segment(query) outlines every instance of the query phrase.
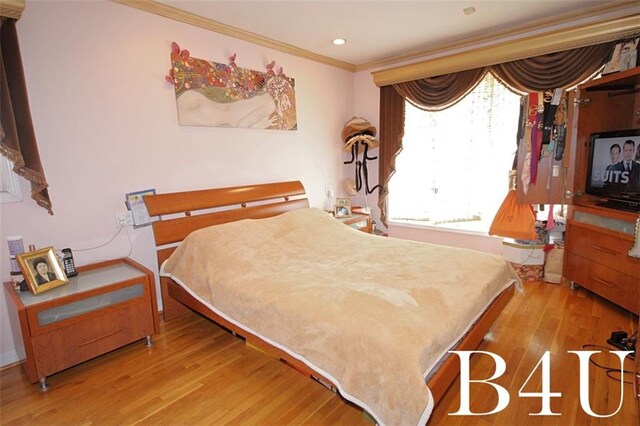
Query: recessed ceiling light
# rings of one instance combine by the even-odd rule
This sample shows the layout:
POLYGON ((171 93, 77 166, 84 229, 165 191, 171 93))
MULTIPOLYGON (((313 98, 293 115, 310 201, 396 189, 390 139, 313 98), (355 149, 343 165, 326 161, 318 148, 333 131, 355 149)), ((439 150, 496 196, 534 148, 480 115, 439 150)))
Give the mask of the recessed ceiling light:
POLYGON ((337 38, 332 41, 333 44, 338 46, 346 44, 346 40, 342 38, 337 38))
POLYGON ((476 11, 475 7, 466 7, 468 8, 463 9, 464 14, 467 15, 474 14, 476 11))

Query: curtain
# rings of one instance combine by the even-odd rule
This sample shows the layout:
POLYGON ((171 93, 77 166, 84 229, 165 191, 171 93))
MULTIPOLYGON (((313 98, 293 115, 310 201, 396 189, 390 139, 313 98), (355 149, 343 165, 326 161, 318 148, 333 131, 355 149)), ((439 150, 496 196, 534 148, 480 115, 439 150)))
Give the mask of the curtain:
POLYGON ((455 73, 380 87, 380 121, 381 151, 379 167, 379 184, 383 187, 378 200, 382 223, 387 227, 387 201, 389 180, 395 168, 395 159, 402 147, 402 134, 404 126, 404 109, 397 106, 398 101, 397 96, 401 98, 403 104, 405 98, 422 109, 431 110, 440 110, 453 105, 468 93, 473 90, 486 73, 490 72, 499 80, 512 89, 522 92, 535 92, 548 89, 573 86, 582 83, 597 72, 607 61, 613 52, 616 42, 612 42, 549 54, 517 61, 455 73), (396 98, 391 95, 391 91, 397 92, 396 98))
POLYGON ((404 135, 405 107, 404 99, 396 90, 393 86, 385 86, 380 88, 380 122, 385 124, 381 126, 379 136, 380 143, 379 160, 379 182, 382 184, 378 199, 378 203, 381 213, 381 222, 387 227, 387 211, 388 181, 395 171, 395 159, 402 149, 402 139, 404 135))
POLYGON ((606 62, 612 53, 615 46, 615 42, 597 45, 539 56, 492 66, 490 72, 506 85, 521 92, 537 92, 555 88, 563 88, 570 87, 585 81, 594 75, 606 62))
POLYGON ((13 171, 31 182, 31 197, 52 215, 52 207, 48 192, 48 186, 41 162, 30 112, 26 84, 19 47, 17 33, 14 19, 3 18, 0 22, 0 153, 14 163, 13 171))
POLYGON ((442 110, 452 106, 458 102, 474 89, 484 77, 488 68, 479 68, 460 72, 401 83, 393 85, 399 94, 419 108, 431 111, 442 110))

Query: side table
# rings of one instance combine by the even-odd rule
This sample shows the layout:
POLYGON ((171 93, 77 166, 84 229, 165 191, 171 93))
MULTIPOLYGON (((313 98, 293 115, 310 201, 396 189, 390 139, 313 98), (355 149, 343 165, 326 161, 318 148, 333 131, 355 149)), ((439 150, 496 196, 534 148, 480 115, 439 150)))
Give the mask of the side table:
POLYGON ((69 283, 38 295, 16 291, 11 282, 5 283, 5 289, 20 323, 26 358, 24 365, 29 380, 33 383, 40 382, 40 391, 48 390, 47 376, 146 337, 146 345, 151 346, 151 336, 160 331, 157 307, 154 275, 150 270, 128 258, 124 258, 78 267, 79 276, 69 278, 69 283))

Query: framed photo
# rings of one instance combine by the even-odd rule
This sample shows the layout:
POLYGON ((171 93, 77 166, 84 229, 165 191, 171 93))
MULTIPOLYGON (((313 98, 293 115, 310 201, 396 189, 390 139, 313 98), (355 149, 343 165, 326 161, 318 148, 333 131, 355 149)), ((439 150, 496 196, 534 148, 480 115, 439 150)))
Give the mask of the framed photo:
POLYGON ((336 205, 339 206, 351 206, 351 200, 348 198, 336 198, 336 205))
POLYGON ((160 220, 159 216, 150 217, 144 200, 144 195, 156 195, 156 189, 148 189, 145 190, 127 193, 125 202, 127 209, 131 211, 134 229, 150 225, 152 222, 160 220))
POLYGON ((637 62, 639 38, 633 38, 617 43, 614 49, 614 51, 610 60, 605 66, 602 72, 603 75, 626 70, 636 66, 637 62))
POLYGON ((38 294, 68 283, 68 279, 63 271, 62 266, 52 246, 38 250, 19 254, 16 257, 24 278, 33 294, 38 294))
POLYGON ((351 207, 349 206, 345 206, 337 205, 335 206, 334 207, 334 216, 337 217, 347 217, 351 216, 351 207))

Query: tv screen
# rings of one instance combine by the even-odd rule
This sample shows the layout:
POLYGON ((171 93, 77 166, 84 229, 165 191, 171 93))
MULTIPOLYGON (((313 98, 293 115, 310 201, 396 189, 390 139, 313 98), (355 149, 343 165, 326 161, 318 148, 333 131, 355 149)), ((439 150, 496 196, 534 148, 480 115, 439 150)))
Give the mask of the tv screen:
POLYGON ((628 207, 635 212, 640 208, 640 129, 611 132, 604 132, 592 134, 590 138, 590 154, 587 172, 586 193, 607 198, 629 204, 620 206, 622 208, 628 207))

